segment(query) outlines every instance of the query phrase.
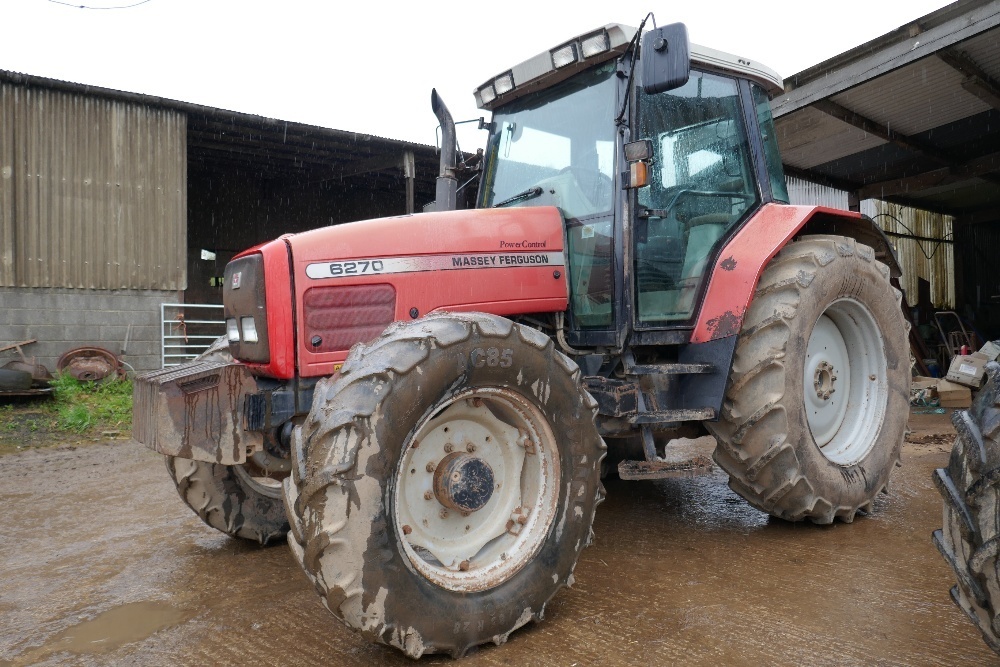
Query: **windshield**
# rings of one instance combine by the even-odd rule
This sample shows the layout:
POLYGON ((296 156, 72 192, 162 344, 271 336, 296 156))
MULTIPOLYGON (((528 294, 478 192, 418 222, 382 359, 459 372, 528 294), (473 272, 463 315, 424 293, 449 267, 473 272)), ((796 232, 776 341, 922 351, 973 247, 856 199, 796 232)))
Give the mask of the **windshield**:
POLYGON ((566 218, 578 218, 610 212, 612 207, 615 148, 615 65, 610 62, 578 75, 539 94, 519 99, 498 110, 493 117, 494 129, 489 142, 487 165, 480 203, 481 207, 553 205, 559 207, 566 218))

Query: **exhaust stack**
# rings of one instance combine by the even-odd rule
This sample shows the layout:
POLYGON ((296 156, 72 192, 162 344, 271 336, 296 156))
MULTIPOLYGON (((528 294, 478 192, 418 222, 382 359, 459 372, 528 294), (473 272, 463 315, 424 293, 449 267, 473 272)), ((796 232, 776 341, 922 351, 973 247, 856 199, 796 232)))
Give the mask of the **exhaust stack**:
POLYGON ((433 210, 438 211, 456 210, 457 204, 457 179, 455 175, 457 146, 455 124, 451 115, 436 89, 432 89, 432 110, 439 122, 442 129, 442 138, 440 164, 440 172, 436 182, 436 196, 433 210))

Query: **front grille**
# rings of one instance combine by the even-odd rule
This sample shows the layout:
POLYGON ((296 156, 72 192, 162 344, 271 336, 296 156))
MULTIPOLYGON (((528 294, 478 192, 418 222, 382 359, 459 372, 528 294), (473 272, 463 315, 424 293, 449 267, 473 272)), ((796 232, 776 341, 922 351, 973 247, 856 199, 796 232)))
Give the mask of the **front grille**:
POLYGON ((304 340, 307 349, 313 352, 329 352, 346 350, 356 343, 375 339, 395 318, 396 291, 390 284, 373 284, 369 285, 318 287, 310 289, 304 294, 304 340))

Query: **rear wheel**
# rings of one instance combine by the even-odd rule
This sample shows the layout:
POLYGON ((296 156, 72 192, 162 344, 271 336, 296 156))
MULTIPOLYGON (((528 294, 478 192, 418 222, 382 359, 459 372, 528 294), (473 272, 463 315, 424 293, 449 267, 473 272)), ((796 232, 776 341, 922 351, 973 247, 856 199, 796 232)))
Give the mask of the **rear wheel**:
POLYGON ((1000 551, 1000 365, 990 363, 987 367, 989 379, 969 410, 955 411, 952 417, 958 435, 947 467, 934 472, 934 482, 944 498, 943 528, 934 532, 933 541, 955 572, 957 584, 950 589, 953 600, 979 628, 987 645, 1000 654, 1000 551))
MULTIPOLYGON (((257 452, 249 457, 245 464, 230 466, 169 456, 165 456, 167 469, 182 500, 208 525, 231 536, 267 544, 286 535, 289 526, 282 503, 281 480, 288 475, 290 464, 287 454, 283 457, 278 453, 257 452)), ((195 361, 233 362, 227 340, 222 336, 195 361)))
POLYGON ((706 424, 718 441, 714 459, 730 474, 730 486, 757 508, 784 519, 831 523, 836 517, 850 523, 858 509, 867 510, 878 492, 887 489, 889 476, 899 458, 908 412, 909 380, 906 326, 900 308, 901 293, 889 284, 889 268, 875 259, 872 248, 840 236, 809 236, 785 246, 767 266, 742 324, 720 422, 706 424))
POLYGON ((570 584, 581 549, 590 542, 595 507, 604 495, 598 475, 605 448, 594 424, 596 405, 580 384, 580 370, 542 334, 493 315, 449 314, 393 326, 374 343, 353 349, 339 376, 318 383, 311 415, 293 437, 293 476, 285 483, 286 505, 293 520, 288 543, 333 615, 376 642, 395 646, 415 658, 425 653, 462 654, 483 642, 503 643, 512 631, 542 616, 546 602, 563 586, 570 584))

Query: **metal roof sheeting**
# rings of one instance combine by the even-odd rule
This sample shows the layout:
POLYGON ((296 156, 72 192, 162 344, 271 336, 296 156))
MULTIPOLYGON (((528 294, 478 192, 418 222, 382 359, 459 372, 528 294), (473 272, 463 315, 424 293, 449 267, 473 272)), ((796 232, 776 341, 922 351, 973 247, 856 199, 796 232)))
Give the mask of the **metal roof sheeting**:
POLYGON ((776 131, 784 160, 792 175, 855 193, 860 200, 876 198, 958 217, 960 223, 1000 219, 1000 104, 1000 0, 958 0, 878 38, 785 79, 785 92, 773 100, 776 131))
POLYGON ((0 212, 0 239, 3 243, 0 286, 183 290, 186 286, 186 115, 172 110, 82 94, 0 83, 0 162, 2 205, 0 212))

